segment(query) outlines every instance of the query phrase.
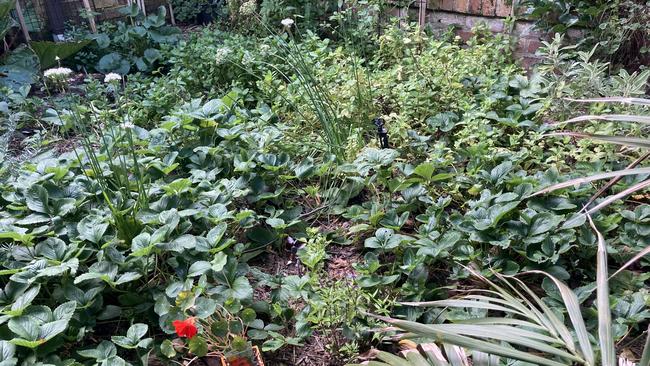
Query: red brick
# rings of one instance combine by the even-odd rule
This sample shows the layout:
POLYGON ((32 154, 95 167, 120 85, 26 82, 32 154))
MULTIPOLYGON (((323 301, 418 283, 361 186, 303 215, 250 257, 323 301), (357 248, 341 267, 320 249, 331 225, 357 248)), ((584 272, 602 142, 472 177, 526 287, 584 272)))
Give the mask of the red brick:
POLYGON ((533 54, 537 53, 536 52, 542 45, 541 41, 534 39, 532 39, 527 42, 526 51, 527 52, 533 54))
POLYGON ((505 17, 510 16, 510 15, 512 11, 512 6, 508 4, 506 0, 496 0, 496 6, 495 15, 501 17, 505 17))
POLYGON ((463 30, 459 30, 456 32, 457 36, 458 36, 465 41, 469 40, 473 35, 473 33, 469 31, 463 30))
POLYGON ((482 4, 482 0, 470 0, 469 5, 469 14, 478 15, 482 14, 481 13, 482 4))
POLYGON ((482 5, 482 9, 481 11, 482 15, 487 16, 495 16, 496 6, 496 1, 498 0, 483 0, 482 5))

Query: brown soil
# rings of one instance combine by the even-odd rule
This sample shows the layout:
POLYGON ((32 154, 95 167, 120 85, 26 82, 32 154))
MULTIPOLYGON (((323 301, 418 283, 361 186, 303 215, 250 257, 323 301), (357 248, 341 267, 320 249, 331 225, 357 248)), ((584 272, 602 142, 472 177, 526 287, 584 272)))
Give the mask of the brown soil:
MULTIPOLYGON (((275 353, 264 353, 264 359, 267 365, 280 366, 341 366, 347 363, 343 360, 338 359, 330 351, 327 346, 333 343, 331 338, 343 339, 342 334, 333 334, 325 335, 315 332, 312 336, 305 341, 303 346, 286 346, 275 353)), ((331 244, 328 248, 328 253, 330 257, 325 264, 325 269, 322 283, 328 283, 353 277, 355 273, 352 264, 361 260, 360 250, 354 246, 342 246, 331 244)), ((306 274, 306 269, 295 261, 289 263, 290 254, 288 250, 280 254, 273 252, 268 253, 262 262, 254 267, 264 272, 275 275, 302 275, 306 274)), ((257 286, 254 294, 255 300, 268 300, 270 296, 270 289, 257 286)), ((304 305, 301 301, 289 304, 296 311, 300 311, 304 305)))

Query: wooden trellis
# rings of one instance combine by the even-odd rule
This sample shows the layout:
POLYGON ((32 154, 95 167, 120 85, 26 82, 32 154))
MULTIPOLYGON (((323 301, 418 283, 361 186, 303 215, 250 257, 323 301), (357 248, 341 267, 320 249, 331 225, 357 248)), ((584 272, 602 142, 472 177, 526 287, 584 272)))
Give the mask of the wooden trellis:
POLYGON ((145 15, 150 11, 162 5, 167 6, 170 11, 172 23, 175 23, 174 15, 168 0, 60 0, 56 3, 51 0, 16 0, 15 15, 24 38, 28 42, 33 39, 47 39, 49 33, 53 33, 53 21, 60 25, 56 28, 63 29, 63 24, 70 22, 78 24, 87 20, 91 32, 97 32, 97 22, 121 16, 117 9, 123 6, 135 3, 145 15), (79 15, 82 11, 90 15, 86 18, 79 15))

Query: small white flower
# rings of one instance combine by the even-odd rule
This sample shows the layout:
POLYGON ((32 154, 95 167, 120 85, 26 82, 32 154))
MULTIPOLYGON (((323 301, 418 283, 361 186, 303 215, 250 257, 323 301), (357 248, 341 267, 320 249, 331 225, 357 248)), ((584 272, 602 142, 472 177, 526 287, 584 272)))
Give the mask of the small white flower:
POLYGON ((63 67, 60 67, 56 68, 52 68, 44 71, 44 74, 45 78, 52 79, 60 79, 69 77, 72 73, 73 72, 71 69, 63 67))
POLYGON ((108 73, 110 74, 106 74, 104 80, 105 83, 110 83, 116 81, 121 81, 122 79, 121 75, 120 75, 116 73, 108 73))
POLYGON ((284 27, 290 27, 295 23, 293 19, 289 18, 286 18, 282 20, 281 23, 284 27))
POLYGON ((56 61, 60 61, 62 59, 58 56, 56 56, 55 59, 56 61))
POLYGON ((128 122, 128 121, 120 124, 120 128, 127 129, 132 129, 136 126, 131 122, 128 122))
POLYGON ((239 10, 240 15, 245 16, 251 16, 255 14, 257 9, 257 5, 256 0, 250 0, 245 2, 241 5, 241 6, 239 10))
POLYGON ((403 40, 403 44, 407 45, 412 43, 412 40, 409 38, 404 38, 403 40))
POLYGON ((231 48, 226 47, 222 47, 222 48, 217 49, 215 53, 215 60, 217 65, 219 65, 225 62, 228 57, 232 52, 231 48))

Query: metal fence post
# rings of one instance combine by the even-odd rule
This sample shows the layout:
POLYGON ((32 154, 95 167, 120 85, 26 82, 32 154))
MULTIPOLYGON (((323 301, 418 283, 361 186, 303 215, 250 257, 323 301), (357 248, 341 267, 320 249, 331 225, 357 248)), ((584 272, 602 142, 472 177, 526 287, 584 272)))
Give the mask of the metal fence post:
POLYGON ((21 28, 25 38, 27 42, 31 42, 31 38, 29 34, 29 31, 26 25, 24 17, 19 0, 16 0, 16 4, 15 9, 19 22, 21 28))

